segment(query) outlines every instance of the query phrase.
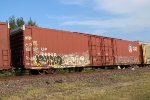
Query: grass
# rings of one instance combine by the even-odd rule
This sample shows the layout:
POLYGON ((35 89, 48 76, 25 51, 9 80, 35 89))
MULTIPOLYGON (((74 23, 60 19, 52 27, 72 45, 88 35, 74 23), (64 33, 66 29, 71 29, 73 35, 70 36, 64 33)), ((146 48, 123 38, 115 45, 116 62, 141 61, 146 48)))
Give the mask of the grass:
POLYGON ((0 77, 12 76, 11 75, 13 74, 9 71, 0 71, 0 77))
POLYGON ((126 75, 116 76, 112 76, 104 80, 105 82, 106 80, 106 84, 105 84, 99 80, 94 80, 89 82, 87 81, 81 81, 71 82, 57 83, 43 87, 34 87, 31 85, 30 85, 26 87, 22 90, 18 92, 11 95, 6 95, 1 97, 2 100, 36 100, 34 99, 43 100, 150 100, 150 73, 142 73, 144 74, 134 75, 126 75))

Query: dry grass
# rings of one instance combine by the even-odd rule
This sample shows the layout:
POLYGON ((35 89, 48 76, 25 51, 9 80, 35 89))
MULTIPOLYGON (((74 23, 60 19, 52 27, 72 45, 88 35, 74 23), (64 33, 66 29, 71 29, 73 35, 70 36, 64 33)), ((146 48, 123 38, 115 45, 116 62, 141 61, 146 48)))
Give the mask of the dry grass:
POLYGON ((83 81, 69 82, 71 83, 66 82, 62 83, 57 83, 43 87, 34 87, 31 85, 30 85, 23 90, 19 92, 12 95, 8 95, 4 97, 2 97, 2 100, 150 100, 150 73, 142 73, 144 74, 136 75, 128 75, 114 76, 110 77, 105 80, 107 84, 104 84, 98 80, 95 80, 91 82, 83 81))

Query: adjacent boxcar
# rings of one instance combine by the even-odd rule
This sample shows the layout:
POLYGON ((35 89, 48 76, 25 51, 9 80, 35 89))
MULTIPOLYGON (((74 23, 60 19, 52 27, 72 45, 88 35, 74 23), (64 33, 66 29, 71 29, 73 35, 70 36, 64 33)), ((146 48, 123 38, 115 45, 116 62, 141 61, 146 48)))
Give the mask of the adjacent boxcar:
POLYGON ((89 48, 90 54, 90 64, 94 66, 103 66, 120 65, 132 65, 136 64, 137 65, 141 63, 141 59, 140 46, 138 42, 136 42, 124 40, 114 38, 104 37, 99 36, 91 35, 89 40, 91 41, 89 42, 90 50, 89 48))
POLYGON ((9 27, 8 23, 2 22, 0 22, 0 70, 6 69, 10 69, 10 54, 9 39, 9 27))
POLYGON ((22 67, 26 69, 45 69, 53 67, 53 68, 68 67, 77 67, 88 66, 90 62, 89 60, 88 41, 87 35, 83 34, 76 33, 65 31, 50 29, 36 27, 30 26, 23 26, 11 31, 11 40, 12 58, 12 62, 13 66, 18 67, 22 67))
POLYGON ((143 60, 142 59, 142 63, 145 65, 146 64, 150 64, 150 43, 142 42, 140 42, 141 46, 142 51, 141 49, 142 52, 142 56, 141 56, 143 60))

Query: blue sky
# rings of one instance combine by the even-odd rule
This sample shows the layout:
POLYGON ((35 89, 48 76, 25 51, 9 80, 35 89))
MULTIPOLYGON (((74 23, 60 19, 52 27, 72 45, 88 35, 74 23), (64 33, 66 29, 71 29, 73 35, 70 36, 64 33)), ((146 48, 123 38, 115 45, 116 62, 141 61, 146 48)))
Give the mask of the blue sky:
POLYGON ((30 17, 37 22, 40 27, 52 28, 57 29, 72 31, 87 33, 118 38, 129 40, 132 40, 137 41, 135 40, 150 42, 150 0, 0 0, 0 21, 6 21, 9 17, 13 15, 16 17, 22 17, 27 21, 30 17))

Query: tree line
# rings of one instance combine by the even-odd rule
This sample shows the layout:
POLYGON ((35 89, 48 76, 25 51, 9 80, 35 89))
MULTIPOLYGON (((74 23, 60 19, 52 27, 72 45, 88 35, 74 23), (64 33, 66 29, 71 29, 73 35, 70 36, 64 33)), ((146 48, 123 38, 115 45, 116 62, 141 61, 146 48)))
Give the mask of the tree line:
POLYGON ((15 16, 11 16, 11 18, 10 16, 6 22, 9 22, 10 28, 13 29, 19 27, 23 25, 32 26, 38 26, 36 22, 31 19, 31 16, 29 20, 30 21, 25 22, 23 18, 24 17, 21 17, 15 18, 15 16))

